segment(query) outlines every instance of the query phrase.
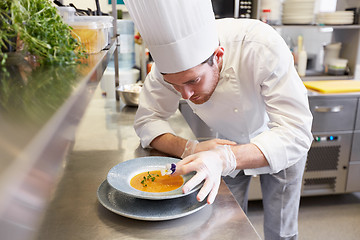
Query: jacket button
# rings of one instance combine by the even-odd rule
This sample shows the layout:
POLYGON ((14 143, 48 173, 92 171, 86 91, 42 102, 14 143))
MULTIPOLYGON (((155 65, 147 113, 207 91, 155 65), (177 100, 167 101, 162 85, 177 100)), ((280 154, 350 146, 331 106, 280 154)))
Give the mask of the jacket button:
POLYGON ((234 113, 237 113, 239 111, 237 110, 239 109, 235 108, 233 109, 234 113))
POLYGON ((225 74, 225 77, 228 78, 231 76, 229 74, 225 74))

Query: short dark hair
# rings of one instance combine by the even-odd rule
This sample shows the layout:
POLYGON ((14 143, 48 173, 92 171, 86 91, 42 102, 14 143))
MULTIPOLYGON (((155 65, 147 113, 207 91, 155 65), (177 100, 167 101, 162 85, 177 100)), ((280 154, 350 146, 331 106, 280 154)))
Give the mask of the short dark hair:
POLYGON ((202 64, 207 63, 211 66, 213 66, 214 62, 213 60, 214 60, 215 51, 211 56, 204 61, 203 60, 202 64))

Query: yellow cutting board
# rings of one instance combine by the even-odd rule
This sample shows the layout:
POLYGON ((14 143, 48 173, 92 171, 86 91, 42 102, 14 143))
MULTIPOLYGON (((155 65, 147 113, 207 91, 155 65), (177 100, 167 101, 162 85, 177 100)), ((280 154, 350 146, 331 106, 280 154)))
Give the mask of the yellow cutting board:
POLYGON ((355 92, 360 91, 360 81, 356 80, 330 80, 328 81, 307 81, 303 82, 306 87, 306 88, 324 93, 336 93, 355 92))

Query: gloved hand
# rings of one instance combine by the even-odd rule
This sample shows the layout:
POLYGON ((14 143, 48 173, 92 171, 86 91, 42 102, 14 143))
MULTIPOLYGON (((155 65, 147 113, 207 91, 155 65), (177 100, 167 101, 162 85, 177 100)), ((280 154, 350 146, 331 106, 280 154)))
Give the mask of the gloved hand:
POLYGON ((212 150, 204 151, 191 155, 182 160, 177 163, 175 175, 183 175, 194 171, 198 172, 183 186, 183 192, 186 193, 205 180, 203 185, 197 196, 197 200, 201 202, 208 196, 207 201, 208 204, 212 204, 217 194, 221 179, 221 175, 225 176, 233 172, 236 168, 236 158, 229 145, 221 145, 212 150))
POLYGON ((185 147, 184 151, 181 156, 182 159, 186 157, 195 153, 195 149, 197 144, 199 144, 199 141, 195 140, 188 140, 185 147))
POLYGON ((182 159, 188 156, 198 152, 210 150, 222 145, 236 145, 236 142, 231 141, 223 139, 213 139, 205 141, 199 143, 199 141, 195 140, 188 140, 185 147, 183 154, 181 156, 182 159))

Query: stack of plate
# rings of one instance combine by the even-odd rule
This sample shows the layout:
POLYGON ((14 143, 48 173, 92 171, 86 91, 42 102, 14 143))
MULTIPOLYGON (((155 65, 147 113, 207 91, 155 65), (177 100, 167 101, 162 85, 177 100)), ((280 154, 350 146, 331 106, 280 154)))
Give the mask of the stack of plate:
MULTIPOLYGON (((128 160, 115 166, 108 172, 107 179, 99 187, 97 193, 99 202, 107 209, 122 216, 139 220, 152 221, 168 220, 183 217, 198 211, 207 205, 206 199, 199 203, 196 198, 198 191, 202 185, 202 183, 197 186, 186 194, 182 193, 182 186, 172 191, 155 193, 142 191, 133 188, 130 184, 130 180, 136 175, 143 172, 158 170, 170 163, 177 163, 179 159, 168 157, 152 157, 144 157, 128 160)), ((185 184, 195 174, 194 172, 182 176, 185 184)))
POLYGON ((317 24, 333 25, 352 24, 353 24, 354 18, 354 12, 352 11, 336 11, 334 12, 321 12, 317 14, 316 19, 317 24))
POLYGON ((314 20, 314 8, 315 0, 285 0, 283 4, 283 8, 282 23, 285 24, 312 24, 314 20))

